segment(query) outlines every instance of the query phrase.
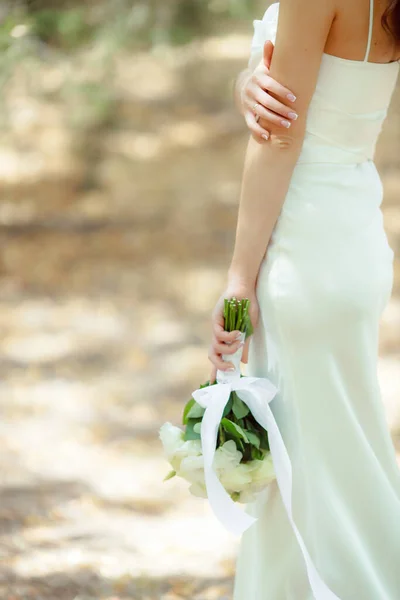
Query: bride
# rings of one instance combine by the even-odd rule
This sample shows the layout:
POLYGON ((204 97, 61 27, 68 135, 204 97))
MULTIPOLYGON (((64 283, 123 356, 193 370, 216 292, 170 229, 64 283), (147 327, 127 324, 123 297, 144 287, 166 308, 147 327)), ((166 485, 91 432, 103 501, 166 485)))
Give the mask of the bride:
POLYGON ((255 331, 243 350, 248 374, 270 378, 280 391, 270 404, 290 457, 293 473, 292 506, 288 509, 275 482, 244 510, 259 518, 242 536, 237 562, 233 600, 400 600, 400 474, 383 410, 377 376, 379 318, 391 294, 393 278, 393 254, 384 231, 381 208, 382 185, 373 160, 376 142, 388 109, 399 70, 400 42, 400 0, 284 0, 269 7, 261 21, 256 21, 249 71, 238 79, 241 108, 251 132, 246 154, 234 250, 225 288, 212 314, 212 339, 208 356, 213 365, 212 381, 217 371, 233 367, 221 357, 237 350, 236 333, 223 332, 222 302, 224 297, 250 297, 255 331))

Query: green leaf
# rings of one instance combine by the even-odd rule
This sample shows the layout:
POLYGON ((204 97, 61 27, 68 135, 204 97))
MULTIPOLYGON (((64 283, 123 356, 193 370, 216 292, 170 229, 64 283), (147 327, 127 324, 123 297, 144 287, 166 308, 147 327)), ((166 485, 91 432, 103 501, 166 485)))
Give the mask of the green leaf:
POLYGON ((232 440, 236 444, 237 450, 239 450, 243 455, 244 457, 246 450, 246 448, 251 448, 250 444, 245 444, 242 439, 241 439, 230 434, 226 432, 225 431, 226 437, 226 441, 232 440))
POLYGON ((245 430, 247 436, 250 444, 251 444, 257 448, 259 449, 260 447, 260 437, 255 433, 251 431, 247 430, 245 430))
POLYGON ((246 429, 245 424, 245 419, 236 419, 233 415, 233 419, 232 417, 231 420, 241 427, 244 431, 246 429))
POLYGON ((201 421, 196 423, 195 423, 193 427, 193 431, 200 434, 201 432, 201 421))
POLYGON ((260 440, 260 449, 265 450, 270 450, 268 435, 268 432, 256 421, 252 415, 250 418, 245 419, 245 427, 246 431, 249 430, 256 434, 260 440))
MULTIPOLYGON (((186 404, 183 412, 182 423, 186 426, 188 418, 196 418, 196 411, 200 412, 200 408, 203 412, 198 416, 203 416, 205 409, 198 404, 192 397, 186 404), (195 408, 193 414, 191 411, 192 407, 196 405, 199 408, 195 408)), ((199 389, 202 389, 211 385, 215 385, 216 382, 211 383, 209 380, 199 386, 199 389)))
POLYGON ((186 426, 185 432, 183 438, 185 441, 189 440, 193 440, 200 439, 200 434, 194 430, 194 426, 198 423, 201 422, 201 419, 188 419, 186 426))
POLYGON ((262 430, 260 433, 260 448, 266 450, 270 450, 269 442, 268 433, 263 427, 262 430))
POLYGON ((188 416, 188 414, 195 402, 194 398, 191 398, 186 404, 184 408, 182 420, 182 422, 185 426, 187 424, 188 416))
POLYGON ((195 401, 194 403, 187 414, 187 418, 198 418, 203 416, 205 411, 205 408, 203 407, 195 401))
POLYGON ((262 460, 264 456, 265 453, 261 450, 260 450, 253 446, 251 446, 251 456, 252 460, 256 459, 258 460, 262 460))
POLYGON ((207 381, 199 386, 200 389, 202 389, 206 387, 210 387, 208 386, 213 385, 216 383, 211 384, 210 380, 207 381))
POLYGON ((226 439, 224 430, 220 422, 219 429, 219 444, 217 445, 222 445, 225 443, 226 439))
POLYGON ((164 478, 163 481, 166 481, 172 478, 176 475, 176 471, 175 470, 171 470, 164 478))
POLYGON ((241 419, 246 416, 249 412, 249 408, 248 407, 239 397, 236 392, 232 392, 233 400, 232 410, 234 414, 237 419, 241 419))
POLYGON ((222 417, 226 417, 228 415, 232 408, 233 404, 233 393, 231 393, 230 397, 227 403, 224 408, 222 417))
POLYGON ((249 441, 244 430, 238 425, 232 421, 226 418, 222 418, 221 423, 224 429, 229 433, 236 439, 243 440, 248 443, 249 441))

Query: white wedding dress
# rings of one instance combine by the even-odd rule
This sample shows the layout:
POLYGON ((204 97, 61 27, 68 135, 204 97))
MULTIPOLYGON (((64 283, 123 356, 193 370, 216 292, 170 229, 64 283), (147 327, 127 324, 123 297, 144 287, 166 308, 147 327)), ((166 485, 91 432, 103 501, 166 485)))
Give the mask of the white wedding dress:
MULTIPOLYGON (((244 510, 259 519, 242 535, 236 566, 233 600, 400 600, 400 474, 384 414, 377 377, 378 337, 379 318, 392 292, 393 254, 384 231, 381 209, 382 185, 373 160, 375 145, 391 99, 399 69, 399 63, 379 64, 368 62, 372 34, 373 4, 371 0, 370 33, 364 62, 323 55, 317 87, 310 106, 303 148, 278 220, 260 270, 257 287, 261 318, 250 344, 247 374, 271 379, 280 390, 270 405, 290 456, 293 478, 291 522, 276 481, 244 510), (296 525, 309 558, 308 562, 292 525, 296 525)), ((262 21, 255 21, 252 57, 259 61, 265 39, 275 40, 279 4, 270 5, 262 21)))

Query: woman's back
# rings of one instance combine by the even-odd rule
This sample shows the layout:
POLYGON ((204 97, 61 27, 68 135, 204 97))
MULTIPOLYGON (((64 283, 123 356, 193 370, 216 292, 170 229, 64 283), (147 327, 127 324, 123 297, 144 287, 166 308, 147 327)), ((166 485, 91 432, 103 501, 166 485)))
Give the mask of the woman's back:
MULTIPOLYGON (((381 62, 371 62, 371 54, 376 54, 379 45, 379 57, 388 55, 389 42, 374 45, 374 31, 379 25, 374 17, 374 5, 371 1, 363 58, 359 60, 345 58, 329 52, 334 49, 338 50, 339 28, 342 39, 346 35, 343 30, 348 22, 348 17, 343 19, 343 23, 332 26, 333 34, 329 36, 326 50, 323 54, 316 88, 308 109, 306 132, 301 155, 298 162, 360 162, 373 159, 376 142, 386 115, 395 86, 399 69, 399 61, 381 62)), ((265 39, 270 39, 275 43, 279 11, 279 3, 274 3, 267 10, 262 21, 255 22, 256 32, 265 39)), ((351 41, 342 48, 342 54, 357 53, 356 48, 359 44, 351 41)))
POLYGON ((388 6, 388 0, 354 0, 350 2, 341 0, 336 17, 332 24, 325 48, 326 53, 352 61, 367 61, 377 63, 386 63, 396 61, 400 56, 400 49, 392 34, 383 27, 382 18, 388 6))

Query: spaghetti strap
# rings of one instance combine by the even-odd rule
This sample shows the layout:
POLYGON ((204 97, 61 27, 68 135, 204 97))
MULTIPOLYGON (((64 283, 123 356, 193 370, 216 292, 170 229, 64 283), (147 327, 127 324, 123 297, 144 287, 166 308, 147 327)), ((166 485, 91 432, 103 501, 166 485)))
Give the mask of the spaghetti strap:
POLYGON ((370 4, 369 25, 369 29, 367 46, 365 55, 364 60, 364 62, 367 62, 369 57, 370 50, 372 41, 373 28, 374 16, 374 0, 370 0, 370 4))

